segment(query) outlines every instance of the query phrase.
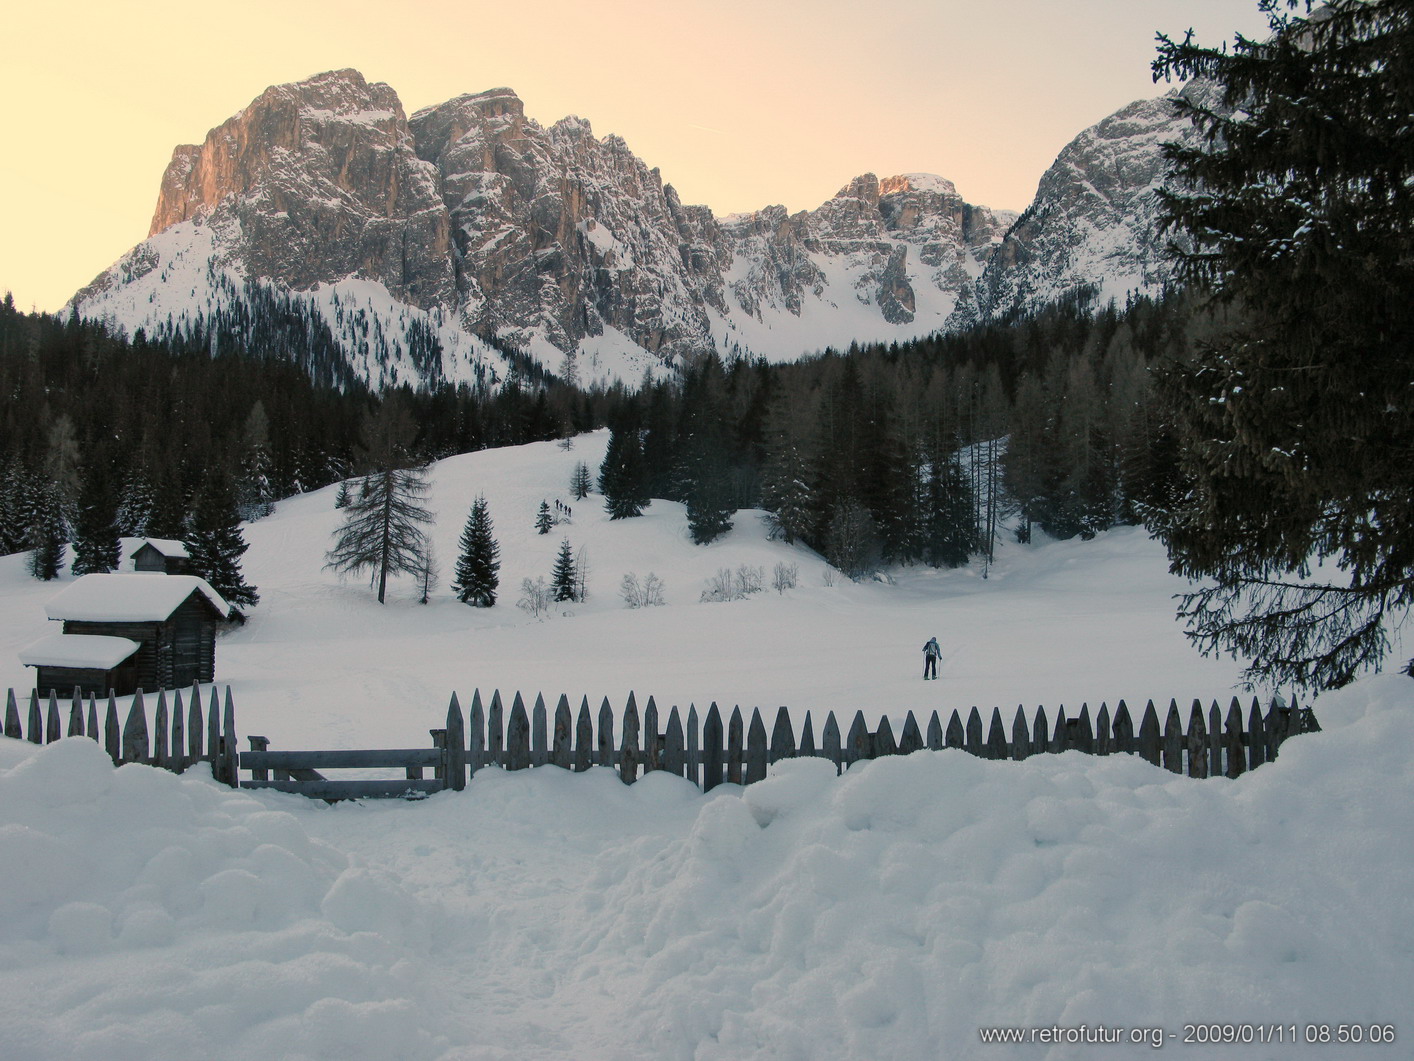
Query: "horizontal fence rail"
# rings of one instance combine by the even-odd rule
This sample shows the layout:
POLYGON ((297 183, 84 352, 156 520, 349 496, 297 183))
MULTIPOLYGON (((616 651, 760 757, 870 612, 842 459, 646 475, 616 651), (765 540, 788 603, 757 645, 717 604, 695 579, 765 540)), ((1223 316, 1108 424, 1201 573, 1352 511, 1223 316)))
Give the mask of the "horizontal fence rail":
POLYGON ((1235 696, 1227 709, 1193 700, 1185 725, 1177 700, 1171 700, 1161 722, 1159 709, 1149 700, 1136 727, 1126 702, 1101 706, 1093 718, 1086 704, 1071 718, 1063 706, 1052 716, 1038 706, 1031 717, 1019 706, 1008 727, 997 707, 986 726, 976 706, 964 717, 954 709, 945 726, 936 710, 924 725, 909 711, 897 736, 887 715, 870 731, 860 710, 844 732, 829 711, 817 739, 813 716, 806 712, 798 731, 787 707, 779 707, 769 734, 759 707, 747 718, 737 706, 726 717, 714 702, 703 715, 691 704, 685 715, 674 705, 664 718, 652 696, 641 710, 632 691, 618 718, 606 697, 595 713, 584 696, 575 713, 563 694, 551 713, 542 694, 529 709, 518 692, 508 708, 498 690, 485 702, 477 689, 466 713, 453 693, 443 729, 430 730, 431 748, 318 751, 271 751, 266 737, 250 736, 250 751, 237 752, 233 700, 228 686, 222 703, 214 686, 204 711, 199 685, 183 705, 182 693, 158 692, 150 730, 143 691, 136 694, 120 731, 116 698, 110 693, 101 728, 96 698, 73 691, 65 727, 57 692, 51 691, 44 711, 37 691, 29 695, 27 734, 13 689, 7 698, 4 735, 41 744, 67 736, 86 736, 104 745, 115 764, 136 762, 180 772, 197 762, 210 762, 215 778, 234 787, 275 789, 327 800, 391 797, 419 798, 444 789, 462 790, 477 771, 493 766, 511 771, 552 765, 575 772, 601 766, 615 769, 626 784, 657 770, 682 777, 708 792, 722 783, 750 784, 765 778, 771 765, 785 758, 818 757, 832 762, 840 773, 855 762, 925 750, 959 749, 981 758, 1015 760, 1072 750, 1095 755, 1132 754, 1170 772, 1196 778, 1238 776, 1275 758, 1287 737, 1321 728, 1310 709, 1274 698, 1265 712, 1255 697, 1246 711, 1235 696), (389 769, 405 771, 404 778, 338 780, 323 776, 330 769, 389 769))

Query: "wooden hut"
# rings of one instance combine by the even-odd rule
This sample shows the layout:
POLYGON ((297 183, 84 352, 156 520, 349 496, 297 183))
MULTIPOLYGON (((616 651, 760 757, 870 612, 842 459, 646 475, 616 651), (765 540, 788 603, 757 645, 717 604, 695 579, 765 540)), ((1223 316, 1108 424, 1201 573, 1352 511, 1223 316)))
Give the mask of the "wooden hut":
POLYGON ((143 689, 173 688, 214 680, 216 625, 229 617, 230 606, 207 582, 195 576, 148 573, 85 574, 52 599, 45 608, 50 619, 62 621, 64 635, 93 635, 124 638, 140 643, 135 658, 136 684, 143 689))
POLYGON ((132 554, 133 567, 135 571, 164 573, 169 575, 186 574, 190 573, 190 558, 185 544, 180 541, 148 538, 132 554))
POLYGON ((53 691, 68 696, 76 686, 86 695, 103 696, 111 691, 121 695, 133 693, 138 687, 137 655, 142 646, 138 642, 125 637, 54 633, 40 639, 22 650, 20 658, 23 665, 37 667, 36 688, 41 694, 53 691))

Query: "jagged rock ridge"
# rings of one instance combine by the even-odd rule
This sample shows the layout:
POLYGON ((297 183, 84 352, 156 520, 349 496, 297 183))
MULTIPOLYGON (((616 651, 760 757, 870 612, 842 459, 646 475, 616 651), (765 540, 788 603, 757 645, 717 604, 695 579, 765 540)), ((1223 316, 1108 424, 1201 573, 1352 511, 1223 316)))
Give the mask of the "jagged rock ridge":
POLYGON ((499 348, 516 347, 555 372, 632 379, 711 349, 784 359, 853 341, 906 339, 971 321, 1083 280, 1089 268, 1151 284, 1162 267, 1130 269, 1122 249, 1090 259, 1076 250, 1116 231, 1131 244, 1152 238, 1132 215, 1132 187, 1153 183, 1152 153, 1164 103, 1135 104, 1066 148, 1025 217, 966 203, 946 179, 920 174, 857 177, 818 209, 790 214, 781 206, 719 219, 707 207, 687 205, 615 135, 597 139, 588 122, 570 116, 546 128, 530 118, 509 88, 465 95, 407 117, 393 89, 345 69, 268 90, 196 145, 178 146, 164 176, 149 238, 74 297, 80 314, 151 334, 213 332, 239 341, 254 292, 294 305, 345 347, 350 371, 374 384, 496 379, 508 370, 499 348), (1103 189, 1104 210, 1091 209, 1090 191, 1103 189), (1068 157, 1069 176, 1051 177, 1068 157))

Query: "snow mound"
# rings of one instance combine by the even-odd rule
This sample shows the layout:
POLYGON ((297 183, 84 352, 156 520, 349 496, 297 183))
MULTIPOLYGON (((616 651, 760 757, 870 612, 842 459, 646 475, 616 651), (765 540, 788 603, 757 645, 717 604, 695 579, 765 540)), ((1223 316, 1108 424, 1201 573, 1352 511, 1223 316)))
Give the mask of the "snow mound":
MULTIPOLYGON (((203 770, 181 777, 134 765, 114 770, 94 744, 78 737, 40 748, 5 741, 0 779, 0 1041, 6 1059, 243 1057, 648 1059, 1087 1058, 1093 1045, 981 1045, 983 1026, 1130 1028, 1182 1036, 1184 1022, 1396 1024, 1414 979, 1414 926, 1406 916, 1414 771, 1406 751, 1414 737, 1407 678, 1373 679, 1330 699, 1327 731, 1291 739, 1278 760, 1237 781, 1175 778, 1132 757, 1046 756, 1022 764, 983 761, 951 749, 859 764, 840 778, 821 760, 783 761, 763 784, 706 793, 661 774, 626 788, 611 771, 480 771, 465 792, 413 803, 325 806, 291 797, 223 790, 203 770)), ((1290 1042, 1225 1056, 1287 1057, 1290 1042)), ((1363 1046, 1362 1057, 1398 1057, 1394 1046, 1363 1046)), ((1126 1044, 1112 1056, 1146 1056, 1153 1046, 1126 1044)), ((1304 1042, 1305 1057, 1349 1056, 1304 1042)))

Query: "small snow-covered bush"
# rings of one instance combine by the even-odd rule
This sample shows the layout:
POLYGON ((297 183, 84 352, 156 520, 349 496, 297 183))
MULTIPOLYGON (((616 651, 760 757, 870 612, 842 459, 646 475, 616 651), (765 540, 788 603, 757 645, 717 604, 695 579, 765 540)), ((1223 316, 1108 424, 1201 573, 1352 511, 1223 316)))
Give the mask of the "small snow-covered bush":
POLYGON ((799 571, 796 563, 777 562, 773 571, 772 588, 782 595, 788 589, 794 589, 798 584, 799 571))
POLYGON ((523 578, 521 586, 522 595, 516 605, 535 618, 539 619, 548 613, 551 602, 551 589, 543 575, 535 579, 523 578))
POLYGON ((630 608, 637 608, 663 605, 665 601, 664 596, 665 584, 657 575, 650 571, 641 582, 635 573, 625 574, 621 583, 620 592, 626 606, 630 608))
POLYGON ((713 602, 741 600, 762 590, 764 583, 764 568, 741 565, 734 572, 728 568, 721 568, 715 575, 708 579, 700 598, 700 602, 713 602))

